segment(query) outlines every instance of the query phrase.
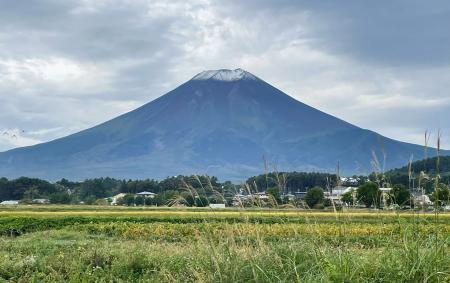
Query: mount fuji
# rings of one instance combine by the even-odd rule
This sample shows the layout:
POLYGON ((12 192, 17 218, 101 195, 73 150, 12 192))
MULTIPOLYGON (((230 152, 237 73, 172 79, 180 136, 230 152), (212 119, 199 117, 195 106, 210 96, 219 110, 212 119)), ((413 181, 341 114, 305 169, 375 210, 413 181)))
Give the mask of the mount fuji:
POLYGON ((10 177, 27 176, 54 180, 62 178, 81 179, 104 176, 123 178, 163 178, 167 176, 182 174, 205 174, 217 176, 222 179, 241 180, 264 171, 263 157, 279 170, 314 171, 334 171, 339 160, 344 174, 362 174, 371 172, 374 153, 383 164, 383 153, 386 153, 386 169, 402 166, 413 156, 417 159, 423 159, 423 147, 390 139, 369 130, 363 129, 320 111, 296 100, 252 74, 241 69, 205 71, 175 89, 142 107, 94 127, 57 140, 33 146, 14 149, 0 154, 0 176, 10 177))

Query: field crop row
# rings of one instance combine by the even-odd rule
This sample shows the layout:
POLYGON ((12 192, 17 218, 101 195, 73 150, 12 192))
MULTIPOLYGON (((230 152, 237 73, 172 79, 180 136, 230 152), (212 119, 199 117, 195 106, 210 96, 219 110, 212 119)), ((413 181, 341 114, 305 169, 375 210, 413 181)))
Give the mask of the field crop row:
POLYGON ((422 214, 374 212, 335 212, 250 210, 234 211, 155 209, 136 210, 132 209, 117 209, 97 210, 75 209, 71 211, 66 208, 52 207, 46 211, 43 206, 37 211, 25 211, 20 209, 2 210, 0 216, 0 281, 23 282, 292 282, 450 282, 450 226, 448 214, 422 214))

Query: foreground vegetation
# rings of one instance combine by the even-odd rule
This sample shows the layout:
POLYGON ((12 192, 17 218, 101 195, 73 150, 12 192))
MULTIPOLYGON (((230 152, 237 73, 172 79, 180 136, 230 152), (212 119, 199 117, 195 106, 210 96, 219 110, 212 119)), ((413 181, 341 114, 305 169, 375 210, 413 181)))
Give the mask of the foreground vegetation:
POLYGON ((78 206, 20 206, 0 208, 0 281, 27 282, 249 282, 450 282, 450 214, 419 213, 415 212, 348 211, 274 210, 260 209, 218 210, 183 208, 150 209, 146 208, 78 206))

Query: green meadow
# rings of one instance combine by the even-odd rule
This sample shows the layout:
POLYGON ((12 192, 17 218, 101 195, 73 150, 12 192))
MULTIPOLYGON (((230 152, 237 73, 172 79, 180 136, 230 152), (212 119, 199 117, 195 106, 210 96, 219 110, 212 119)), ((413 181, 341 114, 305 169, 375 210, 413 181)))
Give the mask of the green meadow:
POLYGON ((243 209, 223 210, 172 208, 161 209, 139 208, 72 206, 20 206, 0 208, 0 281, 9 282, 248 282, 450 282, 450 214, 440 213, 357 211, 320 212, 308 210, 243 209))

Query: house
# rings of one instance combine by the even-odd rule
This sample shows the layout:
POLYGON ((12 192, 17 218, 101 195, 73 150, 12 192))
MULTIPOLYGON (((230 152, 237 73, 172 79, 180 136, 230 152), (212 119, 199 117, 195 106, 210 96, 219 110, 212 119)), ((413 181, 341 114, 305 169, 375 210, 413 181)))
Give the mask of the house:
POLYGON ((33 199, 32 202, 34 204, 48 204, 50 203, 49 199, 33 199))
POLYGON ((283 198, 281 199, 288 199, 289 201, 293 201, 297 198, 296 197, 294 194, 288 193, 287 194, 283 194, 281 197, 283 198))
POLYGON ((112 205, 117 205, 119 200, 123 198, 126 194, 124 193, 120 193, 116 195, 111 198, 112 199, 111 204, 112 205))
POLYGON ((241 206, 246 199, 246 195, 245 195, 242 193, 238 193, 234 195, 232 205, 235 206, 241 206))
POLYGON ((308 191, 302 191, 298 190, 298 191, 294 193, 296 199, 304 199, 307 192, 308 191))
POLYGON ((18 205, 19 203, 19 201, 15 200, 9 200, 5 201, 2 201, 0 204, 1 205, 18 205))
POLYGON ((225 208, 225 204, 209 204, 209 207, 212 209, 218 209, 225 208))
POLYGON ((430 199, 428 195, 422 194, 417 194, 413 196, 413 198, 415 205, 424 206, 432 205, 433 203, 430 199))
POLYGON ((267 200, 269 199, 269 195, 265 192, 258 192, 256 193, 251 196, 257 199, 263 200, 267 200))
POLYGON ((325 192, 325 197, 335 203, 341 203, 342 196, 346 193, 351 192, 355 192, 355 188, 350 186, 337 186, 333 188, 332 188, 330 192, 325 192))
POLYGON ((236 194, 235 195, 233 199, 233 206, 240 206, 244 203, 246 202, 263 201, 267 201, 270 199, 269 195, 265 192, 261 192, 246 194, 244 194, 241 192, 236 194))
POLYGON ((150 198, 153 198, 157 195, 154 193, 145 191, 143 192, 137 193, 136 196, 142 196, 148 198, 146 197, 150 198))
POLYGON ((349 187, 358 187, 361 180, 359 178, 347 177, 341 177, 340 179, 341 185, 349 187))

